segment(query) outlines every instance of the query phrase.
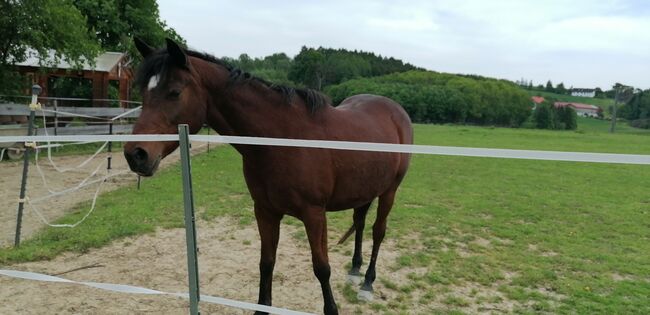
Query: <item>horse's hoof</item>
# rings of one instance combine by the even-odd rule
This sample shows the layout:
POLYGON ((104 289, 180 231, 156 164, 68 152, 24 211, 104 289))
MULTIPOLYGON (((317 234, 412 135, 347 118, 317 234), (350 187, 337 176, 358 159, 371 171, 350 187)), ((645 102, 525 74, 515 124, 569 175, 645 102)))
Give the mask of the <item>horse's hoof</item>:
POLYGON ((358 300, 364 302, 369 302, 373 301, 373 291, 359 290, 357 297, 358 300))
POLYGON ((360 275, 347 275, 347 283, 356 286, 360 285, 363 279, 360 275))

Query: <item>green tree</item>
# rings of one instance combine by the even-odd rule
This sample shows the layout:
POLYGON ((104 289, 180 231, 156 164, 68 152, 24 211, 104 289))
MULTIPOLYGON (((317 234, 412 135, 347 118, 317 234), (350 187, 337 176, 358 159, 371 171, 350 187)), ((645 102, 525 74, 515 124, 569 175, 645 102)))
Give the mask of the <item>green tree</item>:
POLYGON ((543 102, 536 107, 533 117, 535 124, 536 128, 543 129, 554 129, 554 123, 552 105, 547 102, 543 102))
POLYGON ((129 52, 131 56, 139 57, 133 43, 133 37, 138 37, 154 47, 164 46, 165 38, 171 38, 178 42, 185 43, 184 39, 180 37, 173 28, 168 27, 165 22, 160 19, 158 5, 155 0, 74 0, 74 5, 87 19, 87 28, 95 33, 102 48, 111 51, 129 52))
POLYGON ((551 81, 549 79, 547 82, 544 90, 547 92, 551 92, 551 93, 555 92, 555 90, 551 81))
POLYGON ((0 55, 0 92, 7 93, 15 92, 15 81, 18 77, 12 66, 16 63, 24 61, 30 52, 35 53, 40 60, 41 65, 46 66, 54 64, 63 59, 71 64, 79 66, 86 60, 92 62, 100 50, 94 34, 86 29, 86 17, 68 0, 41 0, 13 1, 3 0, 0 4, 0 55))
POLYGON ((555 93, 560 94, 567 94, 567 90, 562 82, 560 83, 559 83, 555 89, 555 93))
POLYGON ((299 54, 294 58, 294 62, 288 74, 288 78, 293 81, 314 89, 321 90, 324 76, 324 66, 325 58, 322 53, 315 49, 303 46, 299 54))

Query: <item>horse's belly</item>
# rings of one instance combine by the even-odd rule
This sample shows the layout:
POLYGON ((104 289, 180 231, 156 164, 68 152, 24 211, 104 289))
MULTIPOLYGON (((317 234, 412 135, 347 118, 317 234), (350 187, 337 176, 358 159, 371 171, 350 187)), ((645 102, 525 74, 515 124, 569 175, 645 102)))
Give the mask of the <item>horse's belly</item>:
POLYGON ((386 153, 373 153, 364 161, 358 161, 345 167, 337 168, 335 186, 331 196, 327 204, 327 210, 334 211, 355 208, 367 204, 388 190, 395 182, 399 159, 396 154, 386 153))

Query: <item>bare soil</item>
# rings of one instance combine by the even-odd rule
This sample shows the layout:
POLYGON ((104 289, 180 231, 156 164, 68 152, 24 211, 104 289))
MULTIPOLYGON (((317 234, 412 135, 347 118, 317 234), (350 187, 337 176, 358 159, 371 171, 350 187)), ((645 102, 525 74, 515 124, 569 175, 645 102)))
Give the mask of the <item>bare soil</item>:
MULTIPOLYGON (((59 191, 76 186, 90 175, 98 166, 102 168, 91 180, 100 178, 107 175, 106 167, 108 153, 100 154, 82 168, 60 173, 51 165, 47 158, 46 152, 40 152, 38 162, 44 175, 47 187, 44 183, 34 163, 30 164, 28 174, 26 196, 33 199, 50 194, 48 190, 59 191)), ((13 246, 15 235, 18 204, 23 165, 22 161, 0 162, 0 247, 13 246)), ((47 220, 52 221, 70 211, 75 204, 92 199, 98 187, 99 183, 82 188, 74 193, 69 193, 39 202, 34 205, 37 209, 41 211, 47 220)), ((28 239, 39 229, 45 226, 26 203, 22 221, 21 239, 28 239)), ((126 174, 110 178, 101 188, 101 192, 106 192, 114 190, 125 185, 137 185, 137 176, 130 172, 126 174)), ((91 155, 71 155, 67 156, 54 156, 52 160, 56 166, 62 169, 75 167, 84 162, 91 155)), ((129 169, 127 163, 121 151, 112 153, 112 174, 129 169)), ((161 162, 162 168, 179 160, 178 150, 161 162)), ((198 143, 193 151, 197 152, 206 149, 198 143)))
MULTIPOLYGON (((84 266, 97 265, 103 266, 71 272, 61 276, 72 280, 115 283, 141 286, 168 292, 188 292, 187 282, 184 229, 161 229, 152 234, 119 240, 108 246, 82 254, 67 253, 51 261, 34 262, 14 265, 10 269, 55 274, 84 266)), ((188 301, 170 296, 130 295, 110 292, 75 284, 48 283, 0 277, 0 287, 12 290, 0 290, 0 313, 35 313, 121 314, 140 313, 184 314, 188 312, 188 301)), ((224 297, 250 302, 256 302, 258 291, 258 277, 259 238, 255 225, 240 226, 231 219, 222 218, 214 222, 199 221, 197 229, 198 238, 201 294, 224 297)), ((283 225, 273 283, 274 306, 316 313, 322 313, 322 299, 320 286, 312 271, 310 253, 307 242, 291 236, 299 229, 290 225, 283 225)), ((332 272, 331 280, 342 315, 353 313, 356 306, 347 302, 338 289, 345 284, 346 274, 344 267, 350 258, 336 250, 330 253, 332 272)), ((251 312, 201 302, 200 308, 203 314, 246 314, 251 312)), ((379 271, 388 272, 387 264, 395 259, 392 242, 387 241, 378 265, 379 271)), ((390 294, 377 280, 375 298, 389 298, 390 294)), ((334 243, 338 235, 332 235, 329 243, 334 243)), ((366 249, 370 249, 371 243, 366 242, 366 249)))

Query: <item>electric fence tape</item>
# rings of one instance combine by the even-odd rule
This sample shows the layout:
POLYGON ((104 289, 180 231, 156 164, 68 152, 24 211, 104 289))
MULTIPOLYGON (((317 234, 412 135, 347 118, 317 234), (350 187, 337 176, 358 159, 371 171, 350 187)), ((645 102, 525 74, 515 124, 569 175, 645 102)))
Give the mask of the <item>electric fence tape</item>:
MULTIPOLYGON (((193 141, 236 144, 278 146, 365 151, 459 156, 521 159, 580 162, 631 164, 650 165, 650 155, 576 152, 503 149, 418 145, 339 141, 252 137, 205 135, 191 135, 189 140, 193 141)), ((82 135, 60 136, 8 136, 0 137, 0 142, 23 142, 27 141, 44 142, 117 141, 127 142, 129 141, 150 142, 167 141, 178 142, 178 134, 164 134, 150 135, 140 134, 138 135, 82 135)))
MULTIPOLYGON (((131 294, 166 295, 174 296, 188 299, 188 293, 172 293, 134 286, 128 285, 106 283, 90 282, 82 282, 70 280, 64 278, 31 272, 11 270, 4 270, 0 269, 0 274, 8 277, 38 281, 45 282, 54 282, 74 284, 78 284, 109 291, 131 294)), ((258 311, 284 315, 310 315, 310 313, 295 311, 269 306, 250 303, 224 298, 205 295, 200 295, 201 302, 205 302, 254 311, 258 311)))

